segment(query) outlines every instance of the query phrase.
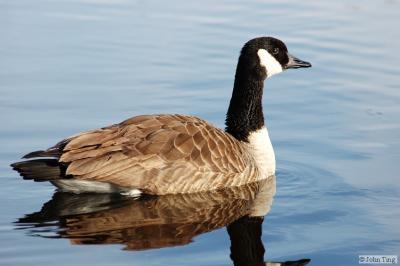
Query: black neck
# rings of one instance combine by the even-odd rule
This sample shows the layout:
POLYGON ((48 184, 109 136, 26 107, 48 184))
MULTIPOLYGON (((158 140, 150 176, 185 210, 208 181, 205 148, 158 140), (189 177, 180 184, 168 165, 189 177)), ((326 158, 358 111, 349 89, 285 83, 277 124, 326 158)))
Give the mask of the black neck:
POLYGON ((232 96, 226 117, 226 131, 240 141, 247 141, 250 133, 264 127, 264 120, 262 108, 262 102, 263 86, 266 75, 265 68, 261 67, 258 62, 253 63, 247 58, 242 55, 239 59, 238 65, 236 71, 234 86, 232 96))

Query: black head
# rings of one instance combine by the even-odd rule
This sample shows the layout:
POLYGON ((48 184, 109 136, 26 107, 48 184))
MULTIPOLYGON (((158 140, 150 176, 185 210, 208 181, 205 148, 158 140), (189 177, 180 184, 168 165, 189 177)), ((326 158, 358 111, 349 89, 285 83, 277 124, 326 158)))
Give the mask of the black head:
POLYGON ((259 79, 264 79, 270 77, 275 74, 277 74, 287 69, 294 68, 311 67, 310 63, 301 60, 291 55, 283 42, 273 37, 258 37, 247 42, 242 49, 239 60, 239 64, 242 71, 246 70, 246 72, 250 71, 251 74, 259 79))

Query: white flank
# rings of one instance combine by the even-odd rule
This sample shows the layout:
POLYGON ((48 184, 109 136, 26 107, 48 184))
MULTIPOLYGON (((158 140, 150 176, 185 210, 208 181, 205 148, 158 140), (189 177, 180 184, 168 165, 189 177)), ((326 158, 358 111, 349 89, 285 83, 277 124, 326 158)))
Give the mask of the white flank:
POLYGON ((275 156, 274 152, 269 136, 266 126, 254 132, 250 133, 248 140, 249 140, 249 145, 250 153, 253 155, 258 167, 260 170, 262 175, 266 177, 275 174, 276 165, 275 160, 275 156))
POLYGON ((282 72, 283 70, 281 65, 267 50, 263 49, 259 49, 257 53, 259 57, 260 61, 260 64, 266 68, 267 74, 267 78, 271 77, 271 76, 282 72))
POLYGON ((55 186, 61 190, 66 192, 70 192, 78 194, 81 193, 119 193, 124 195, 133 197, 138 196, 142 193, 140 190, 133 188, 123 188, 109 183, 103 182, 83 180, 69 179, 62 179, 58 180, 51 181, 55 186))
POLYGON ((143 193, 138 189, 132 188, 134 189, 130 189, 120 192, 122 195, 132 197, 138 197, 143 193))

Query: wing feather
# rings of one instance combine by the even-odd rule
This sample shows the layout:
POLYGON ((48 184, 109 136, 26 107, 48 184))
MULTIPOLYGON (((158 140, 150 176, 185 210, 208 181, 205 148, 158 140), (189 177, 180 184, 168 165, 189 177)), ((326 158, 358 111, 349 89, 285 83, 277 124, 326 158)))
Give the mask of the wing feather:
POLYGON ((84 133, 71 137, 63 149, 60 161, 68 164, 66 173, 77 178, 111 182, 123 186, 131 186, 150 190, 157 190, 158 195, 167 191, 171 192, 170 184, 182 183, 181 189, 192 190, 190 183, 200 189, 212 183, 222 187, 221 182, 226 182, 222 175, 238 174, 244 171, 248 165, 248 155, 242 144, 227 133, 196 117, 179 115, 146 115, 134 117, 112 126, 84 133), (208 179, 198 180, 198 172, 207 173, 208 179))

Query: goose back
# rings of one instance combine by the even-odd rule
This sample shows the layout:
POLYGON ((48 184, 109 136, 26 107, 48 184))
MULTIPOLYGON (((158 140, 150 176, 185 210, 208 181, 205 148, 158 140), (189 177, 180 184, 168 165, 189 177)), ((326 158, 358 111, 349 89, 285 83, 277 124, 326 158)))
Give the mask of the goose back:
POLYGON ((68 138, 48 150, 59 150, 59 161, 67 165, 66 174, 77 179, 108 182, 123 187, 130 187, 139 189, 146 193, 153 194, 188 193, 216 189, 227 186, 237 186, 258 180, 256 167, 243 142, 237 140, 229 134, 205 121, 193 116, 177 115, 145 115, 134 117, 112 126, 86 132, 68 138))

